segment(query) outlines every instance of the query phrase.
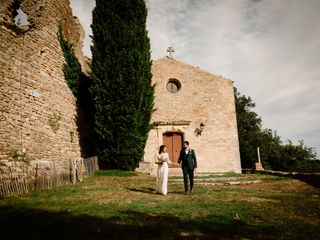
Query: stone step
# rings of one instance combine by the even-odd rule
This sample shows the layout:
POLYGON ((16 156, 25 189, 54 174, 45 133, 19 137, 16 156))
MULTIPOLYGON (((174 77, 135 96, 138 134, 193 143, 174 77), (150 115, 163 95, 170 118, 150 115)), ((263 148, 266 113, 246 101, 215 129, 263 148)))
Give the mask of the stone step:
MULTIPOLYGON (((219 185, 217 186, 235 185, 244 185, 260 183, 262 182, 261 180, 257 180, 241 181, 225 181, 227 182, 221 181, 209 181, 211 182, 205 181, 199 181, 196 179, 195 178, 194 185, 210 186, 219 185)), ((170 185, 178 184, 182 184, 183 183, 183 179, 170 179, 168 183, 170 185)))

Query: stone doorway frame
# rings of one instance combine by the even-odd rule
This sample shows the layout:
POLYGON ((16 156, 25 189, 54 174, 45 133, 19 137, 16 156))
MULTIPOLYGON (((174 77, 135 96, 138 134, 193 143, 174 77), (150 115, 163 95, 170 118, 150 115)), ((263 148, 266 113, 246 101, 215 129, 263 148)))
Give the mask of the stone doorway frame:
MULTIPOLYGON (((182 138, 182 143, 186 138, 186 131, 189 129, 191 121, 187 121, 183 120, 181 121, 158 121, 153 123, 153 124, 155 127, 157 133, 158 143, 158 147, 159 149, 160 145, 164 144, 163 139, 163 135, 167 133, 176 133, 181 134, 182 138)), ((170 164, 169 167, 176 167, 179 165, 175 164, 170 164)))
POLYGON ((178 163, 177 163, 180 151, 183 145, 184 137, 184 133, 180 131, 167 131, 162 134, 163 144, 165 144, 167 146, 167 150, 169 154, 169 157, 171 161, 171 164, 169 164, 170 169, 171 168, 175 168, 180 167, 178 163), (164 140, 166 139, 167 141, 164 140), (168 141, 169 139, 169 143, 168 141), (171 144, 170 142, 171 140, 171 144))

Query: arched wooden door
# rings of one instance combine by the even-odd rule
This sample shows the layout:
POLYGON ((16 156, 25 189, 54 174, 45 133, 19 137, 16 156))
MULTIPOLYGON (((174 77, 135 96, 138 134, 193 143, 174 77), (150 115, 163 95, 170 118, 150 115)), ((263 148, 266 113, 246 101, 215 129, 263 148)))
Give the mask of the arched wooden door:
POLYGON ((175 164, 170 165, 173 166, 178 166, 178 164, 177 164, 181 148, 182 148, 183 140, 183 135, 182 133, 174 132, 163 133, 163 144, 167 146, 167 151, 169 154, 170 161, 175 164))

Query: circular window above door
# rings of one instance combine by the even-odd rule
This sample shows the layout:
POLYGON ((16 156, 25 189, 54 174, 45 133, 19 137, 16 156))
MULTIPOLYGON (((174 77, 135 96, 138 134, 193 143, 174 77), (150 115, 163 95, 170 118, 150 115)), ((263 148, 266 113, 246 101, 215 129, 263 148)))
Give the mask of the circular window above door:
POLYGON ((170 78, 167 84, 166 83, 166 87, 168 91, 168 92, 173 93, 174 93, 178 92, 181 88, 181 84, 179 80, 174 78, 170 78))

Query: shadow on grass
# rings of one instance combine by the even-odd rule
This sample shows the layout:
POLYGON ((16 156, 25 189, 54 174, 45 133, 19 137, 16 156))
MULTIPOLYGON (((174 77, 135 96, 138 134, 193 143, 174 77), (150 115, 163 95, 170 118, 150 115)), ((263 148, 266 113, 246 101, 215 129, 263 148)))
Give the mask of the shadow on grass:
POLYGON ((311 175, 301 175, 295 176, 292 178, 297 179, 306 183, 314 187, 320 188, 320 175, 315 175, 309 174, 311 175))
POLYGON ((137 173, 133 172, 124 171, 115 169, 111 170, 100 170, 96 172, 95 171, 95 176, 102 177, 106 176, 119 177, 133 177, 138 175, 137 173))
POLYGON ((263 171, 256 171, 254 172, 267 175, 271 175, 280 177, 280 179, 276 179, 276 178, 273 180, 281 180, 281 178, 284 180, 291 179, 289 178, 297 179, 306 183, 314 187, 320 188, 320 174, 318 173, 294 173, 290 172, 272 171, 265 170, 263 171))
MULTIPOLYGON (((157 193, 155 188, 139 187, 141 188, 126 188, 127 190, 135 192, 139 192, 143 193, 154 194, 159 195, 159 193, 157 193)), ((181 190, 175 190, 171 191, 168 191, 168 194, 175 194, 184 195, 188 195, 190 196, 194 194, 195 193, 191 194, 190 193, 186 194, 184 190, 183 191, 181 190)))
POLYGON ((139 187, 141 188, 126 188, 127 190, 135 192, 139 192, 153 194, 157 194, 155 189, 153 188, 139 187))
POLYGON ((8 207, 0 207, 1 238, 6 239, 108 239, 238 239, 242 238, 267 239, 275 239, 276 229, 270 228, 258 229, 240 220, 230 219, 220 216, 209 216, 204 219, 194 219, 190 221, 185 221, 175 216, 150 214, 131 211, 120 212, 118 217, 106 218, 102 218, 85 215, 76 216, 69 212, 51 212, 32 209, 15 209, 8 207))

